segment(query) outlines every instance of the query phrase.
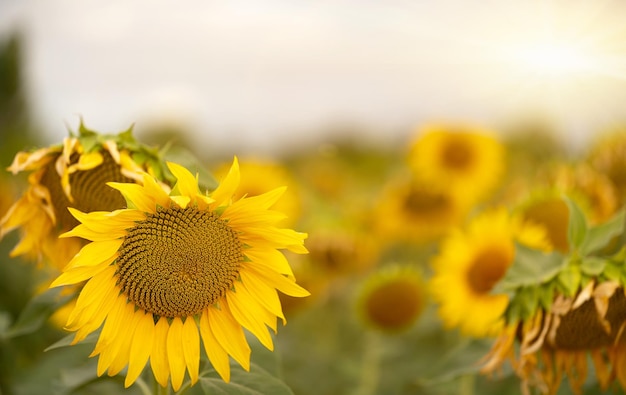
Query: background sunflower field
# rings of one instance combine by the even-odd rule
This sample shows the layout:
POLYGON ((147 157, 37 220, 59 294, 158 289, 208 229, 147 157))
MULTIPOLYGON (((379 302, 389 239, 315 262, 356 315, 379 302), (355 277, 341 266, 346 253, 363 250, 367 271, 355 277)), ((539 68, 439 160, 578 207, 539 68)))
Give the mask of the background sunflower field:
MULTIPOLYGON (((288 189, 273 208, 287 215, 282 226, 309 234, 304 243, 309 254, 285 253, 298 284, 312 294, 303 298, 279 294, 286 321, 272 336, 275 351, 269 351, 248 331, 244 332, 252 350, 249 373, 231 360, 231 381, 226 383, 203 356, 200 381, 177 392, 151 384, 124 386, 124 373, 97 376, 97 359, 90 356, 97 338, 91 335, 75 346, 65 328, 71 295, 58 288, 47 288, 59 270, 30 257, 10 254, 23 235, 6 227, 0 234, 0 395, 153 393, 218 394, 374 395, 571 394, 625 393, 626 385, 626 296, 626 236, 624 206, 626 195, 626 126, 617 122, 589 134, 584 145, 575 149, 565 133, 558 133, 553 123, 534 116, 493 126, 471 117, 437 116, 416 122, 399 135, 375 126, 378 136, 390 136, 385 143, 362 137, 372 132, 351 124, 337 124, 319 133, 325 137, 276 152, 246 148, 238 157, 242 179, 232 198, 254 197, 285 185, 288 189)), ((65 126, 36 123, 23 73, 25 65, 20 35, 15 35, 0 44, 0 167, 7 170, 18 152, 49 146, 49 130, 65 126)), ((168 153, 168 159, 199 170, 200 186, 212 191, 226 178, 233 156, 230 148, 201 148, 185 125, 165 122, 137 128, 133 133, 138 142, 168 153)), ((1 171, 0 218, 9 218, 12 207, 28 187, 28 176, 1 171)), ((92 127, 89 118, 80 120, 80 127, 92 127)))

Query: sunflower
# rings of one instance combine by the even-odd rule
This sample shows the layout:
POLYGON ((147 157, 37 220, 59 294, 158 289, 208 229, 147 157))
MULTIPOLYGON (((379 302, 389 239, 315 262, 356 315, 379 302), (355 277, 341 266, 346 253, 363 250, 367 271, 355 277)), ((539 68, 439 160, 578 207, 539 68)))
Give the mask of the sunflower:
POLYGON ((503 145, 494 137, 492 131, 478 127, 465 125, 443 124, 431 124, 423 127, 416 139, 412 142, 408 156, 409 165, 415 173, 417 178, 429 184, 437 185, 441 188, 453 188, 462 190, 467 198, 480 199, 486 196, 497 184, 504 171, 505 150, 503 145))
POLYGON ((491 350, 483 360, 483 373, 491 373, 499 369, 506 361, 511 361, 515 372, 522 380, 523 393, 529 393, 532 387, 546 394, 556 394, 565 375, 574 393, 579 394, 583 385, 592 384, 588 377, 589 358, 595 367, 593 373, 600 388, 605 392, 616 379, 622 388, 626 390, 626 340, 623 333, 626 328, 626 296, 625 291, 626 267, 626 248, 613 242, 614 238, 624 232, 624 210, 601 224, 589 226, 580 207, 572 199, 566 198, 572 219, 568 228, 571 247, 566 256, 557 251, 547 254, 529 250, 520 255, 498 287, 511 296, 503 316, 506 323, 491 350))
POLYGON ((427 184, 408 177, 390 181, 382 191, 374 208, 374 222, 373 227, 382 240, 418 243, 426 243, 435 240, 463 221, 470 208, 469 203, 462 194, 448 188, 441 188, 436 185, 427 184))
POLYGON ((618 192, 620 204, 624 202, 626 198, 626 174, 623 169, 626 165, 626 128, 622 127, 618 129, 608 132, 594 142, 591 148, 587 158, 588 163, 595 169, 609 178, 618 192))
POLYGON ((495 284, 502 278, 513 261, 515 253, 515 242, 542 249, 549 249, 543 229, 524 222, 517 217, 511 216, 503 207, 482 213, 473 219, 466 230, 457 230, 442 241, 439 253, 433 257, 432 262, 434 273, 430 280, 430 287, 433 298, 439 305, 439 314, 447 328, 459 327, 463 334, 475 337, 491 336, 496 334, 503 324, 502 315, 507 306, 508 300, 507 295, 492 292, 495 284))
POLYGON ((387 333, 396 333, 406 330, 412 326, 420 316, 426 304, 426 293, 421 274, 415 269, 405 265, 391 265, 381 269, 370 276, 363 285, 358 298, 357 310, 362 321, 366 326, 387 333))
POLYGON ((78 135, 73 135, 64 139, 63 144, 44 148, 29 152, 18 152, 8 170, 15 174, 26 171, 30 172, 28 179, 28 189, 12 206, 0 221, 0 238, 14 229, 20 228, 23 237, 11 252, 12 257, 23 255, 40 261, 44 256, 60 271, 85 242, 78 239, 58 239, 61 233, 68 231, 79 224, 66 208, 72 207, 82 211, 111 210, 125 207, 125 201, 120 193, 106 186, 105 182, 131 182, 142 179, 141 173, 146 170, 151 170, 158 165, 158 158, 146 155, 147 151, 137 144, 132 137, 130 129, 115 136, 101 135, 85 128, 81 123, 78 135), (148 159, 141 165, 134 161, 131 156, 139 151, 148 159))
POLYGON ((275 223, 283 218, 282 213, 269 209, 279 198, 286 188, 278 188, 261 195, 231 200, 239 184, 239 169, 236 157, 230 171, 210 197, 200 192, 196 178, 182 166, 172 163, 166 165, 178 181, 170 195, 149 174, 143 176, 143 185, 128 183, 108 183, 126 198, 129 208, 108 212, 100 211, 86 214, 74 209, 69 210, 82 223, 62 237, 77 236, 91 241, 75 256, 51 286, 75 284, 87 280, 66 326, 68 330, 75 331, 74 344, 103 325, 92 356, 99 355, 97 374, 117 375, 128 364, 125 382, 127 388, 135 381, 149 360, 156 381, 165 388, 170 377, 173 390, 180 389, 187 370, 192 384, 198 381, 201 337, 207 355, 213 366, 225 381, 230 379, 229 354, 245 369, 249 369, 250 350, 242 328, 247 328, 270 351, 274 347, 267 326, 277 331, 277 317, 284 319, 276 289, 291 296, 308 296, 308 292, 296 284, 289 264, 279 249, 286 249, 298 253, 306 253, 303 243, 306 234, 276 227, 275 223))

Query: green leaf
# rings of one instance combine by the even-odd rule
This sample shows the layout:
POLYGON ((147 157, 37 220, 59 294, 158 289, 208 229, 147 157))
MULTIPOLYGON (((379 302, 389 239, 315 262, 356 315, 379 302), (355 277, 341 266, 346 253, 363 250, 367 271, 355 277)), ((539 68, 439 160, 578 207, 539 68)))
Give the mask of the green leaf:
POLYGON ((61 295, 62 288, 53 288, 35 296, 29 302, 21 313, 16 321, 2 336, 6 338, 10 338, 34 332, 43 326, 47 319, 59 308, 69 301, 74 295, 61 295))
POLYGON ((573 296, 577 292, 580 285, 581 279, 581 273, 579 267, 575 265, 571 265, 566 268, 560 272, 557 278, 558 283, 562 286, 565 291, 566 296, 573 296))
POLYGON ((522 315, 523 320, 524 319, 532 315, 535 311, 539 303, 539 291, 537 286, 532 286, 528 287, 525 287, 520 290, 516 296, 517 302, 520 303, 522 315))
POLYGON ((584 273, 590 276, 597 276, 601 274, 604 270, 607 262, 606 259, 601 258, 597 257, 584 257, 580 265, 580 270, 584 273))
MULTIPOLYGON (((62 348, 72 346, 72 342, 76 334, 72 333, 64 337, 51 345, 44 350, 44 353, 55 349, 62 348)), ((82 340, 79 344, 96 344, 100 332, 99 330, 89 334, 86 338, 82 340)))
POLYGON ((621 267, 616 266, 616 263, 612 262, 608 262, 608 264, 606 264, 605 268, 602 274, 605 277, 609 280, 619 281, 621 277, 621 267))
POLYGON ((597 226, 590 228, 584 241, 580 247, 581 253, 585 255, 596 251, 606 246, 612 239, 620 234, 624 232, 625 216, 625 210, 620 210, 619 212, 606 222, 597 226))
POLYGON ((538 288, 539 290, 539 303, 541 307, 547 310, 551 309, 554 299, 554 288, 551 283, 546 285, 538 288))
POLYGON ((559 252, 547 253, 517 244, 514 262, 500 282, 496 284, 492 292, 495 293, 504 293, 512 291, 520 287, 540 284, 548 281, 555 277, 568 263, 559 252))
POLYGON ((585 241, 587 233, 587 223, 584 214, 580 208, 572 199, 565 197, 565 201, 569 209, 568 241, 570 248, 580 248, 585 241))
POLYGON ((293 395, 292 391, 284 382, 270 374, 258 365, 252 363, 250 372, 245 371, 237 365, 231 365, 231 379, 229 383, 223 381, 211 367, 208 372, 203 374, 199 379, 200 385, 204 394, 217 395, 263 395, 267 394, 280 395, 293 395))

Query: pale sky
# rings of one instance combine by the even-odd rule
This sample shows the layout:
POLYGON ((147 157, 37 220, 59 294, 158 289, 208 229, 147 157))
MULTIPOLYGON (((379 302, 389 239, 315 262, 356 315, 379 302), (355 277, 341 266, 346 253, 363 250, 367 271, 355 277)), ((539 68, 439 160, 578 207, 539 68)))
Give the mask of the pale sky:
POLYGON ((626 2, 614 1, 411 1, 315 1, 259 0, 253 1, 159 0, 113 1, 25 0, 0 0, 0 36, 18 28, 25 36, 26 81, 37 121, 46 131, 48 141, 58 141, 66 135, 65 125, 76 126, 81 115, 88 127, 105 132, 118 132, 134 122, 138 130, 160 121, 185 122, 199 147, 220 147, 233 151, 254 149, 272 151, 322 141, 329 124, 342 123, 360 125, 372 132, 362 138, 381 141, 403 138, 424 122, 443 119, 481 123, 494 127, 532 112, 545 115, 580 145, 591 134, 626 120, 626 2))

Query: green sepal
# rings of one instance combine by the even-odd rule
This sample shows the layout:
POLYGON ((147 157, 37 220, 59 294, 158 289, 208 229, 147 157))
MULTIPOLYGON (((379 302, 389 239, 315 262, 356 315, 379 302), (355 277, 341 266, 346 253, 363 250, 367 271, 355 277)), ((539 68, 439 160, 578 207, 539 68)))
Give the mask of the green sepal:
POLYGON ((603 272, 605 268, 607 263, 606 259, 598 257, 591 256, 582 258, 580 265, 580 270, 585 274, 591 276, 599 276, 603 272))
POLYGON ((588 231, 587 221, 586 220, 584 214, 578 205, 573 200, 566 196, 565 195, 564 199, 569 209, 569 222, 567 234, 570 249, 579 249, 585 241, 588 231))
POLYGON ((576 265, 569 265, 557 275, 557 282, 560 286, 563 291, 564 295, 569 297, 574 296, 577 292, 580 286, 581 280, 581 273, 580 268, 576 265))
POLYGON ((554 299, 554 286, 550 283, 538 288, 539 292, 539 306, 545 310, 551 309, 554 299))

